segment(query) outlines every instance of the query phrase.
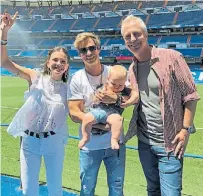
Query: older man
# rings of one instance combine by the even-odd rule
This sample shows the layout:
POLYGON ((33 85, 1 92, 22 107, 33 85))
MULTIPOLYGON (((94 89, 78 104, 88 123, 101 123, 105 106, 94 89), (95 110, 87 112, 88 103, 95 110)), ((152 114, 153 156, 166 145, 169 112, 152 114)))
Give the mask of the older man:
MULTIPOLYGON (((120 150, 111 150, 111 131, 106 131, 105 129, 109 130, 109 126, 105 127, 95 125, 93 126, 105 130, 95 130, 91 132, 90 140, 80 151, 80 169, 81 189, 80 196, 94 196, 98 173, 100 166, 103 161, 107 171, 107 178, 110 196, 123 196, 123 188, 125 168, 125 145, 122 144, 122 136, 120 139, 120 150)), ((93 96, 98 87, 105 83, 109 71, 109 67, 105 65, 101 64, 99 57, 100 49, 100 43, 99 39, 95 34, 91 33, 82 33, 77 35, 74 45, 78 51, 81 58, 84 64, 84 69, 80 70, 74 74, 70 81, 70 88, 68 94, 68 103, 70 112, 70 116, 73 121, 81 124, 86 112, 88 112, 93 102, 93 96)), ((81 138, 81 126, 78 132, 81 138)), ((117 95, 115 94, 116 97, 111 99, 115 102, 117 95)))
POLYGON ((194 130, 192 126, 196 108, 196 104, 199 99, 191 73, 183 57, 179 52, 169 49, 156 48, 148 44, 148 35, 146 25, 139 17, 129 16, 122 21, 121 32, 128 50, 133 53, 134 58, 129 70, 131 82, 139 88, 140 100, 138 109, 131 118, 130 129, 137 133, 139 155, 142 166, 147 182, 147 186, 148 196, 158 196, 162 195, 173 196, 181 196, 182 183, 183 155, 188 142, 189 136, 194 130), (135 74, 136 78, 132 75, 135 74))

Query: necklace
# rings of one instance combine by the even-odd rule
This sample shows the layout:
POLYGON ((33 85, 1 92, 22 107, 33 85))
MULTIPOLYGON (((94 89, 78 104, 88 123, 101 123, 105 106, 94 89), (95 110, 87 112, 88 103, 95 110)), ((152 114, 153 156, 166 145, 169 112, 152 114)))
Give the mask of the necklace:
MULTIPOLYGON (((86 68, 85 70, 85 74, 88 82, 91 88, 94 92, 99 88, 102 86, 103 86, 102 80, 103 78, 102 79, 104 68, 104 67, 105 66, 101 65, 102 66, 101 73, 99 76, 100 76, 99 84, 95 84, 98 86, 96 86, 93 84, 92 83, 90 80, 90 78, 89 78, 91 75, 87 73, 86 68)), ((97 76, 91 76, 94 77, 99 77, 97 76)))

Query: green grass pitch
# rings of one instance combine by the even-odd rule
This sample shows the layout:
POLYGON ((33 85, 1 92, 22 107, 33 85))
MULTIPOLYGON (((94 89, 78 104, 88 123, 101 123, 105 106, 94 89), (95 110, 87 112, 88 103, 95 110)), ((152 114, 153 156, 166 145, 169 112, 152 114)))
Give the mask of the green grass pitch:
MULTIPOLYGON (((1 79, 1 124, 10 123, 17 110, 23 103, 23 93, 28 87, 25 81, 15 77, 9 77, 3 76, 1 79)), ((127 149, 126 167, 125 186, 124 191, 126 196, 146 196, 146 183, 139 160, 137 151, 133 150, 127 149)), ((16 176, 20 176, 19 153, 19 138, 14 138, 6 133, 6 127, 1 127, 1 173, 4 174, 16 176)), ((203 159, 185 158, 184 161, 183 186, 183 195, 198 196, 203 196, 203 159)), ((79 164, 78 157, 79 151, 77 147, 78 141, 73 139, 69 139, 69 142, 66 148, 66 153, 63 176, 63 186, 76 193, 80 190, 79 169, 79 164)), ((203 130, 198 130, 195 134, 191 136, 186 153, 201 155, 203 155, 203 130)), ((102 165, 99 173, 97 186, 96 189, 96 195, 101 196, 107 195, 108 190, 106 180, 106 175, 104 166, 102 165)), ((195 118, 195 124, 197 128, 203 128, 203 100, 199 100, 195 118)), ((77 136, 79 132, 77 131, 78 125, 72 122, 68 119, 70 135, 77 136)), ((130 118, 132 112, 132 108, 127 108, 124 113, 125 122, 124 127, 127 128, 130 118)), ((40 175, 40 182, 46 182, 44 166, 43 163, 40 175)), ((203 85, 197 85, 198 91, 201 97, 203 97, 203 85)), ((136 137, 135 139, 130 140, 127 145, 133 146, 137 146, 136 137)))

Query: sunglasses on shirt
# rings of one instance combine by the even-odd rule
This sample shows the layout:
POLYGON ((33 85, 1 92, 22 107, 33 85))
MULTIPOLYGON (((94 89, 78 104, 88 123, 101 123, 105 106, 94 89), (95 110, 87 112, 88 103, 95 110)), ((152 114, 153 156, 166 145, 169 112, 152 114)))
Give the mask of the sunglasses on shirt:
POLYGON ((78 50, 80 54, 86 55, 89 49, 90 52, 97 51, 95 50, 100 49, 96 46, 91 46, 87 47, 81 48, 78 50))

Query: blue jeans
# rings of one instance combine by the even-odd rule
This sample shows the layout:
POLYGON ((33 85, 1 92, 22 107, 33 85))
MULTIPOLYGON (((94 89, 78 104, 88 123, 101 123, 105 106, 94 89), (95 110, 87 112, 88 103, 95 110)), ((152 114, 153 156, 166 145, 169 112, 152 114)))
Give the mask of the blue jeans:
POLYGON ((138 147, 139 155, 142 166, 147 182, 147 186, 148 196, 181 196, 182 184, 182 175, 183 163, 183 159, 177 159, 174 156, 173 152, 172 152, 168 154, 166 153, 164 148, 159 146, 152 146, 139 141, 138 143, 138 147))
POLYGON ((118 150, 112 150, 111 148, 98 150, 80 150, 80 169, 81 189, 80 196, 94 196, 95 189, 97 181, 98 172, 103 159, 106 168, 107 174, 107 178, 109 190, 109 196, 123 196, 123 186, 124 182, 125 166, 125 156, 126 152, 125 145, 120 145, 120 149, 118 150))

